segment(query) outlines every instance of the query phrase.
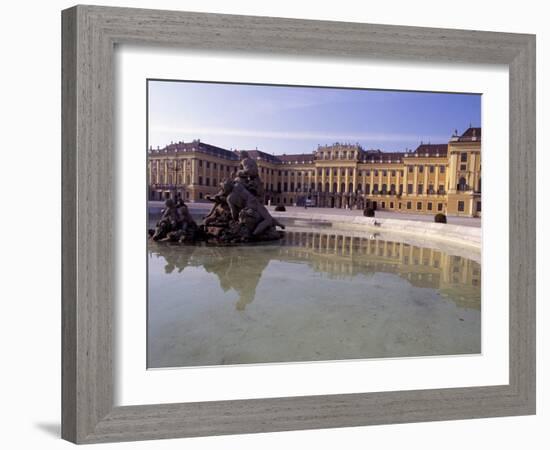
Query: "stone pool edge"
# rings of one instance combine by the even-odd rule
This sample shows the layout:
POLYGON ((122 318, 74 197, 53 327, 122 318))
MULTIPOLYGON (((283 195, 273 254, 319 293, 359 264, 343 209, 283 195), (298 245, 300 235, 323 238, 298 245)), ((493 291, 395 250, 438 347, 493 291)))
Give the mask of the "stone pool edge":
POLYGON ((415 236, 427 239, 432 239, 457 245, 465 245, 471 248, 481 251, 482 232, 481 228, 458 225, 435 223, 398 219, 374 218, 359 216, 346 216, 322 213, 278 212, 270 211, 273 216, 282 219, 295 219, 314 222, 330 223, 342 230, 379 232, 389 232, 415 236))

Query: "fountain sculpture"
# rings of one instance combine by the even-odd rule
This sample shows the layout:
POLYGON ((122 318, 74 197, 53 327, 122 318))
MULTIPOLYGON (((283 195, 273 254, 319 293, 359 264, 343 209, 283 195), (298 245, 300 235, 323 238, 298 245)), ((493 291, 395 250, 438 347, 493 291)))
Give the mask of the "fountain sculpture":
POLYGON ((272 217, 262 201, 264 196, 263 185, 259 175, 257 163, 243 151, 240 167, 236 174, 235 178, 226 180, 221 183, 219 192, 213 197, 206 198, 214 203, 210 211, 205 217, 202 224, 198 226, 181 197, 166 200, 165 207, 155 229, 149 230, 150 238, 156 241, 165 241, 181 243, 194 243, 202 241, 218 245, 277 240, 283 236, 283 232, 277 230, 276 226, 284 229, 284 225, 272 217))

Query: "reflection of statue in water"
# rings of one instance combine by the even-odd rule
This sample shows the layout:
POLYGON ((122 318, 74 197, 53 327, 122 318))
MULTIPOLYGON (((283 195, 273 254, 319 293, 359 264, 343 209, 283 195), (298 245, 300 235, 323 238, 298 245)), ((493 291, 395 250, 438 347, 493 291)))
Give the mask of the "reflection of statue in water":
POLYGON ((217 275, 222 289, 226 292, 233 288, 238 293, 239 299, 236 304, 236 309, 242 311, 254 300, 257 286, 261 278, 262 273, 274 256, 270 251, 257 252, 252 259, 247 253, 232 250, 229 254, 226 252, 218 257, 211 255, 202 262, 204 269, 208 272, 217 275))

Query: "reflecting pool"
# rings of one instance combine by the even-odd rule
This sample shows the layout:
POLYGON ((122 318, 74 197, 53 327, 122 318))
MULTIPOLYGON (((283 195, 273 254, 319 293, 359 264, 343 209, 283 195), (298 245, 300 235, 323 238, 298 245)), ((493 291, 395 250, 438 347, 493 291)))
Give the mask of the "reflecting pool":
POLYGON ((322 228, 290 227, 284 239, 277 243, 231 247, 179 246, 150 242, 148 252, 148 368, 352 359, 481 353, 481 321, 480 306, 481 267, 477 261, 449 252, 371 236, 357 236, 322 228))

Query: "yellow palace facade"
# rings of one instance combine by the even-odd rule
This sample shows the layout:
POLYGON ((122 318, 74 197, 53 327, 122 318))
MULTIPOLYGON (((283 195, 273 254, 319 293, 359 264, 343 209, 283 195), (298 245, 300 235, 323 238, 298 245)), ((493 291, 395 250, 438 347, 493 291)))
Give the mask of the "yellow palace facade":
MULTIPOLYGON (((247 156, 256 159, 265 189, 265 204, 273 204, 344 208, 363 208, 419 214, 436 214, 440 212, 450 215, 477 217, 481 216, 481 128, 470 127, 460 135, 455 133, 446 144, 421 144, 413 151, 388 153, 378 150, 365 150, 360 145, 338 143, 319 147, 312 153, 293 155, 273 155, 257 150, 246 150, 247 156)), ((179 192, 187 202, 207 201, 206 196, 215 194, 221 181, 232 176, 239 167, 241 151, 231 151, 195 140, 191 142, 179 142, 148 151, 148 195, 150 200, 162 200, 179 192)))

